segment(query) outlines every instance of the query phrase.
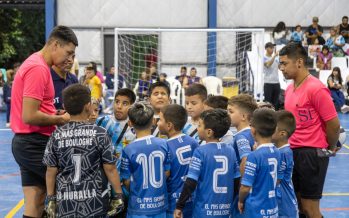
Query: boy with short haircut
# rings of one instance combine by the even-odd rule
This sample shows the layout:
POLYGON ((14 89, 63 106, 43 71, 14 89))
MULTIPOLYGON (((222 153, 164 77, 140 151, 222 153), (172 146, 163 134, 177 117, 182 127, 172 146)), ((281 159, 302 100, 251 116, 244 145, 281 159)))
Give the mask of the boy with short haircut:
POLYGON ((298 213, 298 208, 296 196, 294 190, 292 181, 293 161, 293 153, 288 142, 289 137, 292 135, 295 130, 296 126, 296 122, 294 117, 291 112, 285 111, 277 111, 276 114, 277 121, 277 125, 276 130, 272 137, 272 141, 279 150, 281 155, 281 164, 280 169, 278 172, 278 183, 276 187, 276 195, 278 203, 279 211, 279 218, 297 217, 298 213))
POLYGON ((272 109, 258 109, 253 112, 251 123, 251 131, 254 138, 257 143, 257 149, 248 155, 243 176, 242 175, 239 197, 238 208, 243 217, 249 218, 254 217, 278 217, 278 209, 275 191, 277 179, 278 179, 278 171, 280 167, 280 151, 272 144, 271 139, 275 131, 277 123, 275 113, 272 109))
POLYGON ((201 141, 198 136, 198 131, 197 129, 199 121, 200 115, 204 110, 204 102, 207 98, 207 90, 205 86, 201 84, 192 84, 186 89, 185 94, 185 105, 186 110, 188 113, 189 117, 187 122, 184 128, 183 129, 183 133, 191 137, 192 137, 200 144, 202 143, 202 139, 201 141))
MULTIPOLYGON (((186 122, 188 117, 185 108, 181 106, 176 104, 165 106, 165 107, 161 109, 160 115, 160 119, 158 122, 158 126, 161 134, 165 135, 169 138, 167 142, 169 149, 170 157, 171 173, 167 181, 168 194, 169 202, 169 207, 167 210, 167 218, 172 218, 176 205, 177 200, 178 200, 184 184, 193 152, 199 146, 197 142, 192 138, 182 133, 182 129, 186 122)), ((192 217, 192 208, 193 206, 191 198, 186 203, 183 213, 185 217, 192 217)))
POLYGON ((170 104, 171 103, 170 94, 170 87, 163 82, 156 82, 152 84, 151 85, 149 91, 149 101, 154 111, 154 120, 152 128, 152 135, 163 138, 165 136, 160 136, 159 131, 157 124, 159 120, 159 114, 162 108, 170 104))
POLYGON ((65 109, 70 115, 70 122, 58 127, 53 133, 50 138, 45 151, 43 162, 47 167, 46 177, 47 195, 48 204, 47 211, 49 217, 63 217, 67 216, 80 217, 100 217, 108 215, 113 215, 122 210, 123 204, 119 175, 115 166, 116 159, 113 155, 113 149, 110 138, 104 129, 93 124, 87 122, 89 116, 91 112, 91 94, 89 89, 82 85, 76 84, 70 86, 63 91, 63 100, 65 109), (114 199, 111 203, 112 208, 108 208, 109 202, 108 187, 108 180, 116 192, 114 199))
POLYGON ((195 150, 189 167, 189 171, 174 213, 174 217, 178 218, 182 217, 185 203, 194 191, 196 191, 195 196, 193 212, 193 218, 212 217, 212 216, 223 217, 230 217, 232 208, 233 194, 234 190, 232 185, 235 178, 240 176, 235 152, 232 147, 224 143, 220 143, 219 140, 228 130, 230 126, 230 119, 226 111, 219 109, 205 111, 200 115, 198 129, 198 133, 201 140, 205 140, 207 144, 200 146, 195 150))
POLYGON ((162 139, 154 137, 151 133, 154 111, 150 105, 140 102, 142 103, 136 103, 128 110, 129 121, 129 125, 133 127, 136 133, 137 139, 122 150, 121 173, 121 178, 123 179, 123 183, 129 188, 130 192, 127 217, 134 218, 144 217, 151 218, 155 218, 166 217, 166 211, 168 204, 166 181, 166 177, 169 173, 170 166, 169 161, 168 147, 166 141, 162 139))
MULTIPOLYGON (((250 122, 253 112, 253 111, 257 109, 257 104, 253 98, 253 97, 247 94, 240 94, 230 98, 228 102, 228 113, 231 119, 231 126, 236 128, 237 130, 231 143, 236 153, 238 162, 239 163, 241 176, 244 174, 244 170, 247 157, 252 151, 253 146, 255 142, 251 133, 250 122)), ((234 196, 233 217, 241 217, 237 207, 238 205, 238 194, 240 179, 237 179, 234 184, 236 192, 234 196)))
MULTIPOLYGON (((228 102, 229 99, 227 97, 218 95, 216 96, 209 96, 204 102, 204 110, 215 109, 219 108, 225 110, 227 110, 228 102)), ((221 142, 223 142, 227 144, 231 144, 233 140, 234 136, 234 132, 229 129, 225 135, 221 138, 221 142)))
POLYGON ((84 85, 88 85, 91 91, 91 96, 100 101, 102 97, 102 93, 103 93, 101 81, 97 75, 96 77, 96 71, 94 67, 89 66, 85 68, 85 73, 86 77, 84 83, 84 85))

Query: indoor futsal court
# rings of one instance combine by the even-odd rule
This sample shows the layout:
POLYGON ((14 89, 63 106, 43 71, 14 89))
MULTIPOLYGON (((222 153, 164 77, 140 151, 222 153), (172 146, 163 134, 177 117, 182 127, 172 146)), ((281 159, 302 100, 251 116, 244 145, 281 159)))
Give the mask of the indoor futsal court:
MULTIPOLYGON (((326 179, 323 197, 321 201, 321 211, 325 217, 332 218, 349 218, 349 169, 347 166, 349 155, 349 139, 348 135, 349 125, 349 114, 338 114, 342 125, 346 130, 347 134, 346 143, 340 151, 338 152, 336 157, 330 159, 330 163, 326 179)), ((23 209, 23 194, 21 189, 21 185, 19 168, 14 159, 11 150, 11 142, 13 134, 10 129, 5 128, 5 113, 0 113, 0 160, 1 158, 0 167, 0 217, 4 217, 8 218, 13 217, 22 217, 23 209)))

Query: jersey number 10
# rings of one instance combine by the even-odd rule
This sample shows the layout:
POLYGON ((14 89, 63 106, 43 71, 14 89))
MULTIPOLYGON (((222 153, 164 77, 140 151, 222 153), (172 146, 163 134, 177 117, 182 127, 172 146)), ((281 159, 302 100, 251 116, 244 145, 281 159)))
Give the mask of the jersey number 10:
POLYGON ((163 183, 163 178, 164 168, 163 170, 164 155, 162 152, 158 151, 154 151, 150 153, 149 157, 145 156, 147 155, 143 153, 138 154, 136 161, 138 163, 142 166, 143 177, 143 181, 142 185, 143 189, 148 189, 148 180, 150 184, 153 188, 158 188, 162 187, 163 183), (158 169, 156 169, 155 159, 158 157, 159 161, 158 169), (156 172, 158 171, 160 178, 157 182, 156 178, 156 172))

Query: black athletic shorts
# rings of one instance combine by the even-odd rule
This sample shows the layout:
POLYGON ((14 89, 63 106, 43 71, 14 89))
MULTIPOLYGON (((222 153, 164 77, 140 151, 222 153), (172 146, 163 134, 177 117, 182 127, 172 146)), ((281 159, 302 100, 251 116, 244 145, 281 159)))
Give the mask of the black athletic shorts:
POLYGON ((305 147, 301 148, 293 149, 294 165, 292 180, 293 180, 294 188, 296 193, 300 193, 301 198, 308 199, 321 199, 326 175, 329 162, 329 157, 324 157, 324 156, 320 149, 316 148, 305 147))
POLYGON ((29 134, 15 134, 15 135, 12 141, 12 152, 14 157, 20 168, 22 182, 22 186, 46 186, 45 179, 46 170, 46 166, 42 162, 45 150, 49 137, 38 133, 31 133, 29 134))

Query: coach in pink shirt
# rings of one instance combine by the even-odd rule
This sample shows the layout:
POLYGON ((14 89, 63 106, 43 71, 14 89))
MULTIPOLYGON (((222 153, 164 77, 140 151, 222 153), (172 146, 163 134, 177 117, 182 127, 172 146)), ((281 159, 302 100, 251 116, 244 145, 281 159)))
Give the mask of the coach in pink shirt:
POLYGON ((75 47, 79 44, 74 33, 70 28, 63 26, 58 26, 53 29, 48 40, 42 49, 28 57, 23 63, 18 70, 13 83, 11 99, 11 118, 10 116, 11 127, 15 134, 12 143, 12 150, 14 157, 20 168, 25 204, 23 217, 41 217, 43 212, 46 192, 46 183, 45 179, 46 173, 46 168, 42 162, 45 149, 50 135, 55 129, 55 125, 61 125, 69 121, 70 117, 69 114, 57 114, 53 104, 55 95, 53 83, 50 71, 51 65, 60 66, 69 61, 73 61, 75 54, 75 47))
POLYGON ((286 79, 291 79, 295 82, 288 86, 285 93, 285 109, 289 111, 295 116, 296 122, 296 130, 289 140, 294 156, 293 182, 298 201, 300 212, 299 217, 318 218, 322 217, 320 210, 320 200, 321 198, 330 156, 336 152, 336 146, 338 139, 340 126, 336 111, 328 88, 323 85, 321 81, 311 75, 306 67, 307 53, 300 43, 290 43, 279 51, 280 60, 279 67, 286 79))

